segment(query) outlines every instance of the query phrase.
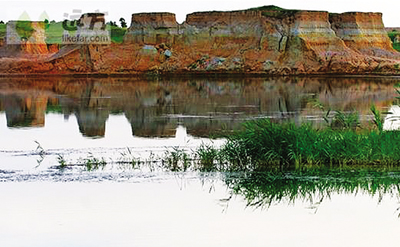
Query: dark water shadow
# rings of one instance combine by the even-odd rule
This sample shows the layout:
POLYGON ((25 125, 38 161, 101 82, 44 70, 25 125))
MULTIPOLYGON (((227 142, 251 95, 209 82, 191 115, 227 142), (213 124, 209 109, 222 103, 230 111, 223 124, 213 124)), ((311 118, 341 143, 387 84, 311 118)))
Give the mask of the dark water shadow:
POLYGON ((5 111, 8 128, 45 127, 45 115, 50 113, 63 114, 67 120, 71 115, 76 116, 80 132, 85 136, 95 138, 105 137, 106 121, 113 115, 123 114, 131 126, 131 135, 145 137, 172 137, 178 124, 186 127, 188 134, 200 137, 216 136, 226 134, 239 127, 243 121, 256 118, 269 118, 273 121, 292 121, 296 122, 311 121, 318 125, 323 123, 321 110, 314 106, 317 101, 327 108, 344 111, 356 111, 360 113, 361 121, 365 121, 370 114, 369 107, 374 104, 381 108, 389 108, 396 95, 393 86, 398 82, 398 78, 386 77, 365 78, 359 77, 315 77, 245 78, 158 78, 154 79, 134 78, 85 78, 63 77, 37 77, 33 78, 0 78, 0 111, 5 111))

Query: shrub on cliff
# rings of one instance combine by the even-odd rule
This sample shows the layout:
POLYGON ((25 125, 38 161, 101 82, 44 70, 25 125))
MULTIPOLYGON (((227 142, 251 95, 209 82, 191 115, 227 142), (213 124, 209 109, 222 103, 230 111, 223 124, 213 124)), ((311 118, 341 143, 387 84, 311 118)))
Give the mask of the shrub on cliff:
POLYGON ((395 30, 388 32, 388 35, 391 40, 393 44, 393 48, 398 51, 400 51, 400 32, 399 32, 395 30))
POLYGON ((123 42, 123 38, 126 32, 126 28, 121 28, 117 26, 110 26, 111 32, 110 31, 111 37, 111 41, 115 43, 121 43, 123 42))
POLYGON ((286 9, 273 5, 266 5, 268 6, 263 6, 255 8, 248 9, 248 10, 255 11, 261 11, 262 15, 266 17, 284 18, 286 16, 290 16, 300 11, 298 10, 290 9, 286 9))
POLYGON ((3 38, 3 40, 6 36, 6 24, 2 23, 4 24, 0 23, 0 38, 3 38))

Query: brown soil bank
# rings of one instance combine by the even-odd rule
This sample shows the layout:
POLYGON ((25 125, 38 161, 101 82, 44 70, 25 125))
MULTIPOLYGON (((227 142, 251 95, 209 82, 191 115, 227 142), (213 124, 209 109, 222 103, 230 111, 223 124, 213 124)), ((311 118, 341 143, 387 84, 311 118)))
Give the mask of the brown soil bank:
POLYGON ((20 58, 4 57, 0 59, 0 73, 34 73, 57 74, 95 73, 102 74, 175 73, 250 73, 273 75, 304 74, 375 74, 400 75, 400 53, 394 50, 385 30, 380 13, 367 13, 355 12, 336 14, 320 11, 285 10, 274 6, 267 6, 248 10, 227 12, 200 12, 189 14, 183 24, 178 24, 173 13, 141 13, 132 15, 131 25, 126 33, 122 44, 99 45, 66 45, 56 52, 30 58, 20 58))

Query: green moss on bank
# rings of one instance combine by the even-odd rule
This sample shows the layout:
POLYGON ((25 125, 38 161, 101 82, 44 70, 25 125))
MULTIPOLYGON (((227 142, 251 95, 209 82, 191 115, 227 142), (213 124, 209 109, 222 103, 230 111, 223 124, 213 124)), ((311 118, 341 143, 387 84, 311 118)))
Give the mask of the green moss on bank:
POLYGON ((400 43, 395 43, 394 45, 393 43, 393 48, 396 50, 400 52, 400 43))
POLYGON ((396 36, 400 36, 400 32, 399 32, 395 30, 388 32, 388 35, 391 40, 393 44, 393 48, 398 51, 400 51, 400 42, 396 42, 396 36))
POLYGON ((0 39, 5 39, 6 35, 6 24, 0 24, 0 39))

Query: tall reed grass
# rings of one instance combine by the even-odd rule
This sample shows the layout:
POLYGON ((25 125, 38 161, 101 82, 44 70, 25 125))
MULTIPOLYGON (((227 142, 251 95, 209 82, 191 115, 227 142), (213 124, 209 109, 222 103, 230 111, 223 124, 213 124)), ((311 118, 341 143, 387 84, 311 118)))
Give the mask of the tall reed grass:
POLYGON ((261 170, 276 166, 284 168, 292 167, 299 168, 311 166, 339 166, 348 165, 352 166, 363 165, 378 165, 395 166, 400 164, 400 132, 396 131, 383 131, 378 126, 378 130, 371 130, 357 131, 351 128, 338 130, 330 128, 322 129, 314 129, 310 124, 304 124, 297 126, 293 123, 277 124, 265 119, 260 120, 250 121, 245 123, 242 130, 229 137, 227 142, 220 151, 225 160, 232 165, 231 168, 235 170, 261 170))
MULTIPOLYGON (((136 157, 124 158, 115 162, 119 164, 132 164, 136 169, 139 164, 159 164, 161 170, 174 171, 195 171, 210 172, 215 171, 228 172, 232 171, 249 172, 317 168, 345 168, 385 167, 387 168, 400 167, 400 131, 383 131, 380 119, 380 114, 376 114, 376 129, 354 129, 352 123, 346 128, 336 128, 337 124, 323 129, 317 129, 308 124, 297 125, 293 123, 276 124, 266 119, 248 121, 244 123, 242 129, 228 136, 225 144, 218 148, 211 145, 203 145, 189 153, 178 148, 166 152, 163 156, 150 158, 150 161, 142 161, 136 157)), ((83 163, 89 171, 93 170, 104 169, 106 162, 104 158, 100 159, 91 156, 77 163, 83 163)), ((59 159, 60 168, 67 166, 67 162, 63 159, 59 159)))

